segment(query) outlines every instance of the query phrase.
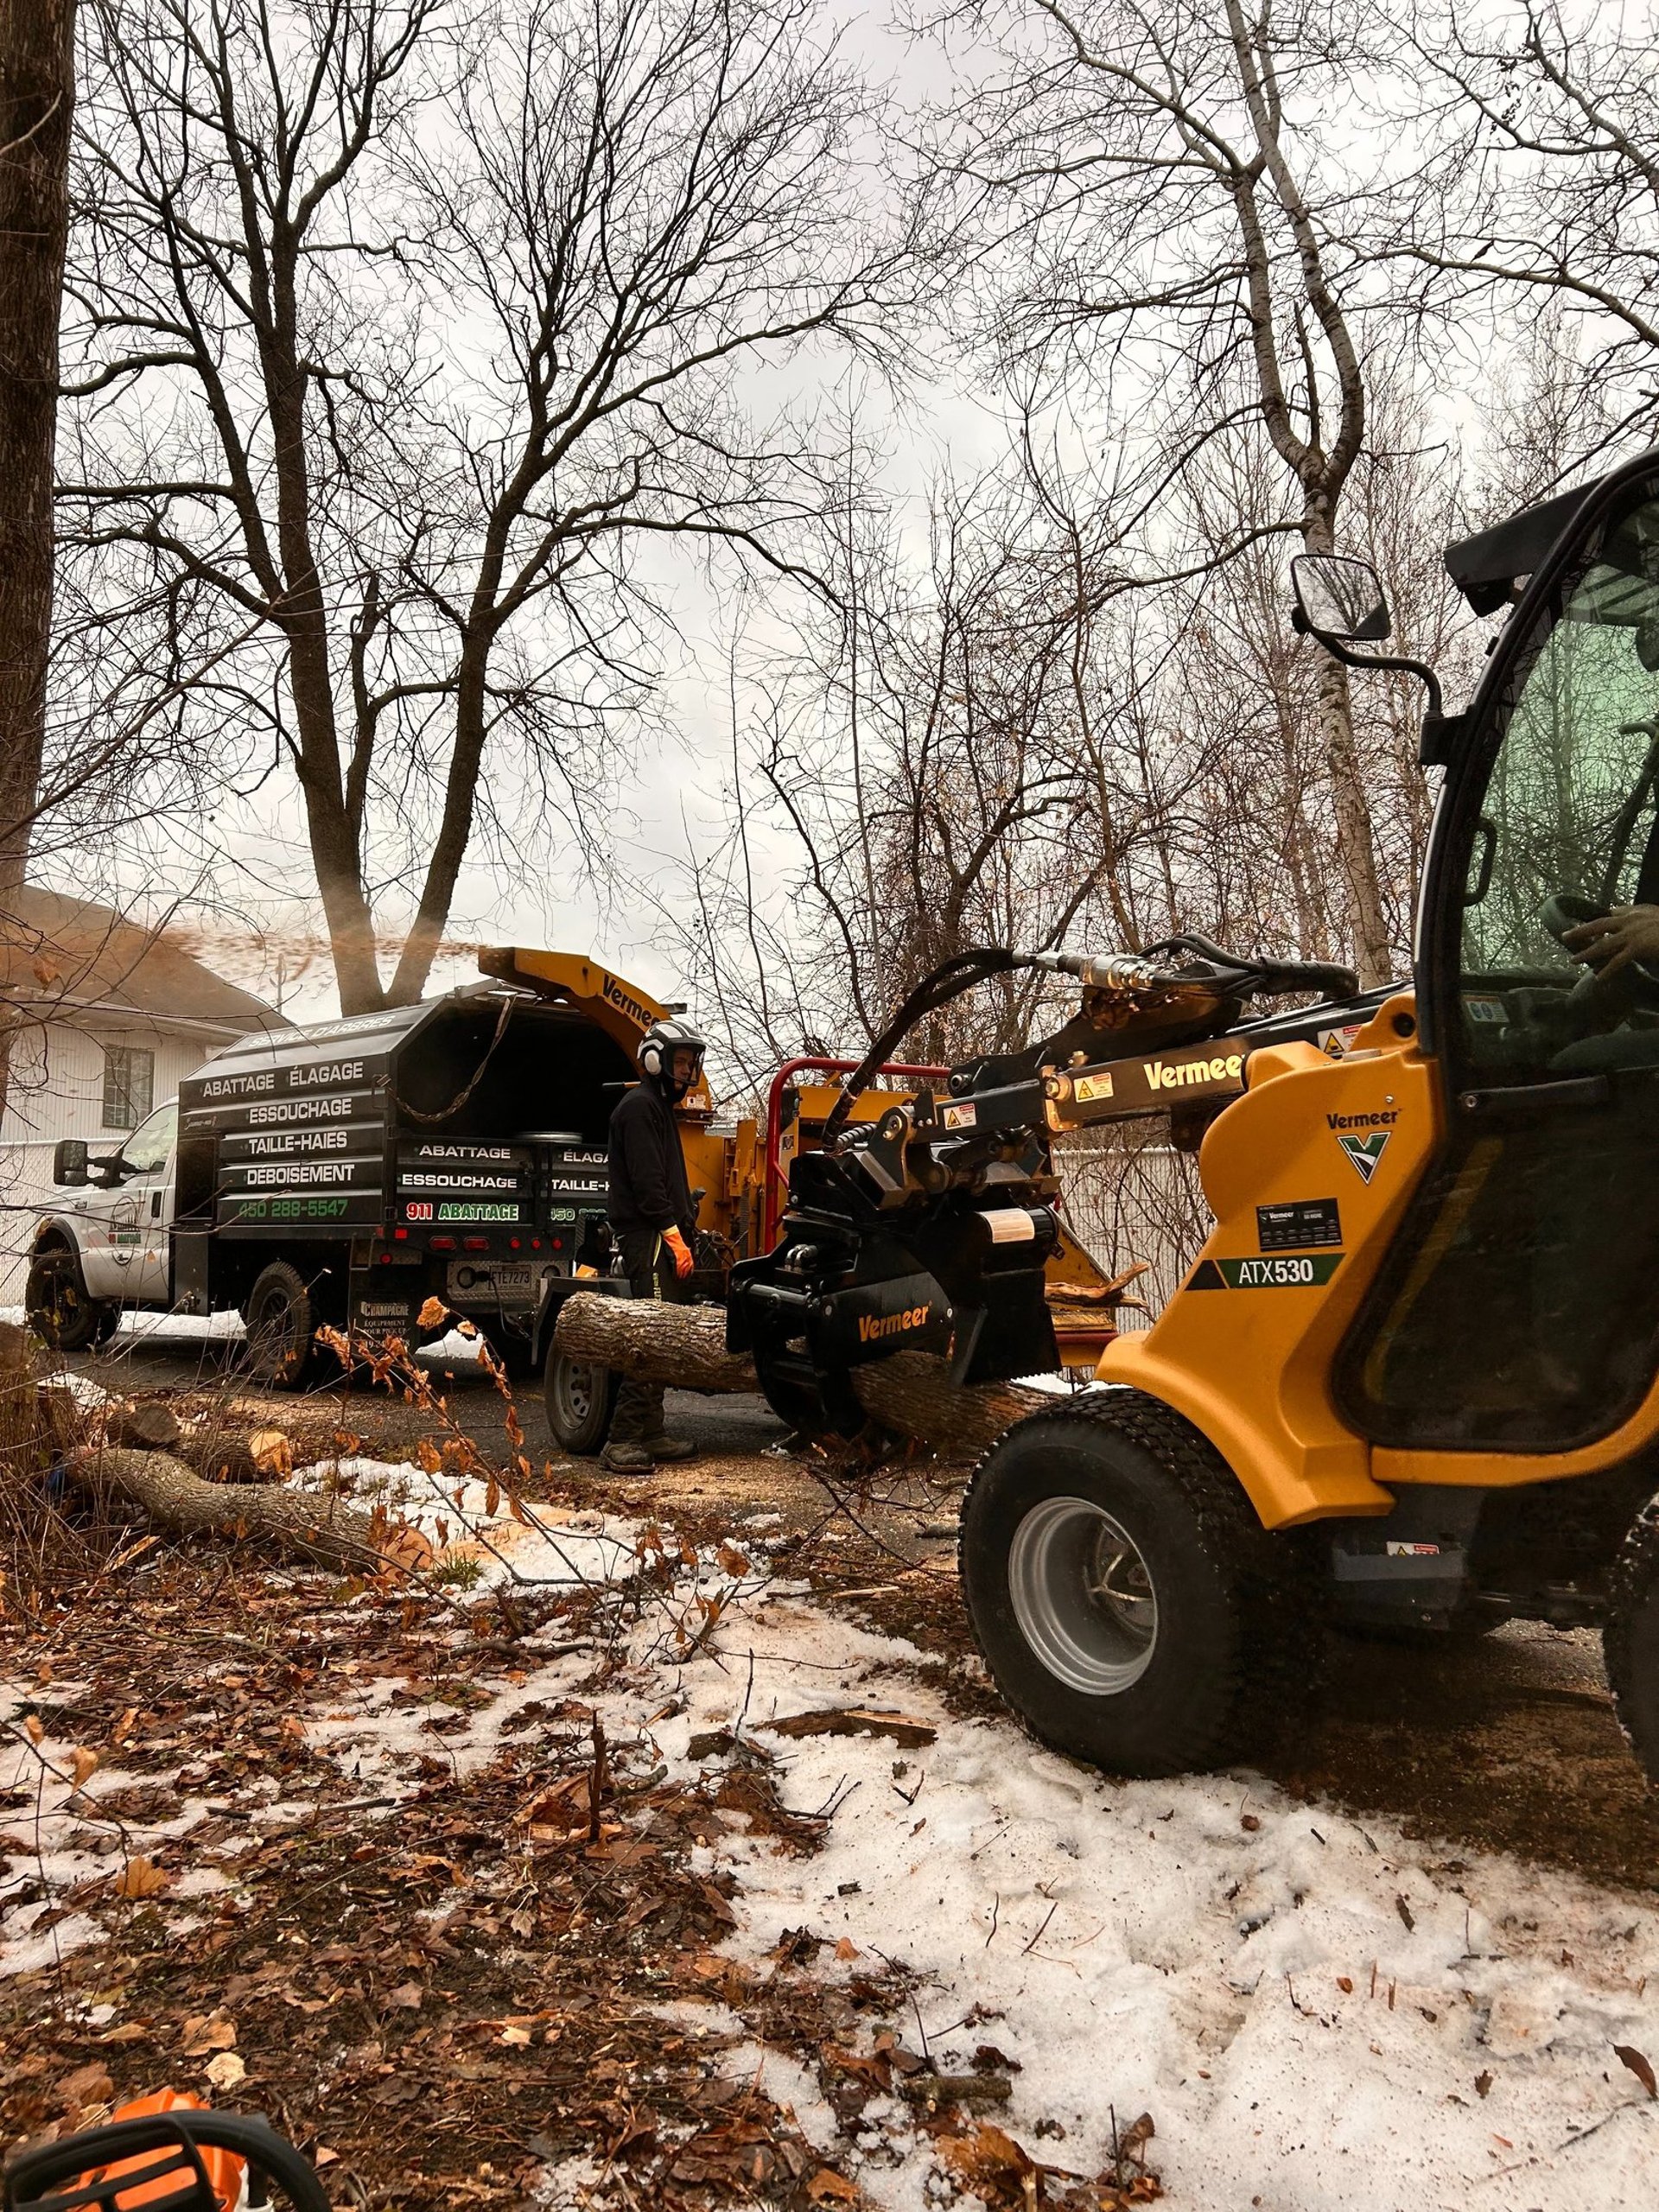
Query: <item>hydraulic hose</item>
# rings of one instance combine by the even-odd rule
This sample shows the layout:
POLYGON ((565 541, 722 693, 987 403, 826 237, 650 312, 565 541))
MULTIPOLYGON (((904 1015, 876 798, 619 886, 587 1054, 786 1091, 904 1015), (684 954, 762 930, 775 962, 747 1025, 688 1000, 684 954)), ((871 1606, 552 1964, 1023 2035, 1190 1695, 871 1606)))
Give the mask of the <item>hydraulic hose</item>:
POLYGON ((991 976, 1031 967, 1052 965, 1052 957, 1014 951, 1003 948, 976 948, 954 956, 925 976, 906 996, 848 1081, 824 1124, 823 1141, 826 1148, 832 1147, 844 1127, 855 1101, 919 1020, 991 976))

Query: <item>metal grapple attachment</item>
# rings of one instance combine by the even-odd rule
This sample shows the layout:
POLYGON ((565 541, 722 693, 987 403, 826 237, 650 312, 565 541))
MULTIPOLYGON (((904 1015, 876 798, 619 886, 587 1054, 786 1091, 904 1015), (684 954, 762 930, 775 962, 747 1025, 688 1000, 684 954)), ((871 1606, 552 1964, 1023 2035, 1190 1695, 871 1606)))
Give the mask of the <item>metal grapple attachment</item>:
POLYGON ((983 1382, 1052 1369, 1058 1356, 1045 1299, 1045 1267, 1058 1237, 1046 1142, 1033 1130, 964 1137, 946 1129, 927 1096, 850 1135, 836 1152, 804 1154, 796 1160, 777 1249, 733 1270, 728 1307, 728 1345, 753 1354, 764 1392, 776 1413, 798 1428, 855 1435, 867 1418, 848 1378, 855 1367, 910 1349, 948 1357, 955 1381, 983 1382))

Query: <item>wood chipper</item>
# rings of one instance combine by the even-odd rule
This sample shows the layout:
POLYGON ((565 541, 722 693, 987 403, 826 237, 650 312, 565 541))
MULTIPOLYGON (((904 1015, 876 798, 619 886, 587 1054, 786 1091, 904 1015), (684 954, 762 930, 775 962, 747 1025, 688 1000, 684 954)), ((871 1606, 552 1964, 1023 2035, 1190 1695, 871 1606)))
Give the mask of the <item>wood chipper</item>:
POLYGON ((1362 993, 1340 970, 1241 958, 1192 935, 1129 955, 990 954, 919 988, 876 1049, 890 1052, 921 1010, 1001 963, 1069 970, 1084 987, 1078 1020, 1023 1058, 976 1063, 797 1163, 776 1249, 734 1272, 729 1334, 789 1418, 850 1427, 848 1365, 912 1346, 939 1352, 969 1382, 1052 1366, 1040 1268, 1053 1237, 1052 1139, 1061 1131, 1173 1108, 1178 1141, 1194 1142, 1213 1225, 1192 1270, 1152 1326, 1106 1346, 1095 1389, 1017 1423, 979 1465, 962 1512, 961 1567, 972 1624, 1002 1694, 1043 1738, 1119 1773, 1170 1773, 1240 1756, 1295 1709, 1326 1622, 1389 1633, 1477 1634, 1513 1616, 1602 1628, 1617 1707, 1641 1759, 1659 1775, 1659 453, 1451 549, 1447 569, 1478 613, 1510 609, 1470 707, 1445 715, 1432 671, 1376 650, 1390 634, 1381 586, 1364 563, 1309 556, 1294 563, 1299 626, 1351 665, 1411 668, 1429 687, 1421 757, 1443 768, 1408 983, 1362 993), (1314 1004, 1262 1013, 1262 1000, 1313 995, 1314 1004))
MULTIPOLYGON (((830 1123, 869 1124, 912 1094, 903 1086, 946 1077, 944 1068, 894 1062, 885 1053, 868 1062, 851 1096, 836 1078, 856 1066, 850 1059, 810 1056, 783 1063, 769 1086, 764 1120, 717 1118, 703 1082, 675 1110, 699 1217, 694 1293, 709 1300, 724 1300, 732 1268, 773 1243, 792 1164, 819 1148, 830 1123)), ((596 1452, 608 1431, 619 1378, 601 1365, 565 1356, 553 1342, 558 1311, 575 1290, 608 1289, 604 1257, 591 1249, 592 1230, 603 1221, 606 1181, 603 1121, 631 1073, 637 1045, 653 1022, 673 1010, 590 958, 563 951, 500 946, 480 951, 480 968, 494 980, 582 1018, 619 1049, 588 1147, 572 1166, 568 1199, 588 1260, 579 1268, 543 1271, 530 1357, 542 1366, 549 1426, 568 1451, 596 1452)), ((1107 1281, 1082 1245, 1060 1231, 1048 1252, 1045 1283, 1065 1363, 1090 1370, 1116 1330, 1122 1285, 1107 1281)))

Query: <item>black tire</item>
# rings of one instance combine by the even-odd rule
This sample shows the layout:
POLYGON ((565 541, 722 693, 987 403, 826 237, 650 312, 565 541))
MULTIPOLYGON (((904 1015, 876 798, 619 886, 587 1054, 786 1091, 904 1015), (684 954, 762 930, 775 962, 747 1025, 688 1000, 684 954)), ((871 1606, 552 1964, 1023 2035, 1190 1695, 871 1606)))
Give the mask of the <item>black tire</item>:
POLYGON ((88 1296, 78 1255, 59 1248, 36 1255, 29 1268, 25 1293, 25 1311, 29 1325, 50 1349, 68 1352, 90 1349, 112 1334, 118 1318, 117 1309, 106 1301, 96 1300, 88 1296))
POLYGON ((550 1344, 543 1374, 543 1398, 549 1428, 563 1450, 581 1455, 595 1455, 602 1449, 609 1433, 620 1383, 619 1374, 592 1363, 575 1361, 560 1353, 550 1344))
POLYGON ((963 1502, 959 1553, 963 1592, 976 1638, 1000 1692, 1036 1735, 1054 1747, 1119 1775, 1160 1777, 1228 1764, 1263 1748, 1286 1723, 1315 1673, 1321 1637, 1309 1556, 1294 1534, 1266 1532, 1231 1470, 1197 1430, 1166 1406, 1140 1391, 1109 1389, 1020 1421, 997 1442, 977 1467, 963 1502))
POLYGON ((1639 1513, 1616 1556, 1610 1583, 1603 1637, 1605 1669, 1618 1718, 1632 1750, 1650 1781, 1659 1783, 1659 1499, 1656 1496, 1639 1513))
POLYGON ((254 1281, 242 1309, 247 1339, 245 1369, 251 1376, 275 1391, 302 1389, 315 1363, 315 1332, 320 1318, 309 1287, 290 1263, 280 1261, 269 1264, 254 1281))

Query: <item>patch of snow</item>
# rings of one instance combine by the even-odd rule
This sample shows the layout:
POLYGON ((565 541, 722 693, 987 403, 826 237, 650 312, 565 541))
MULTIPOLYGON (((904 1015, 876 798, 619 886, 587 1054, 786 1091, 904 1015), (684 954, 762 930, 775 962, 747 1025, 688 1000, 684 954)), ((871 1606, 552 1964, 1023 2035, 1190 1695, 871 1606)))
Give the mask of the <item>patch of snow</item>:
MULTIPOLYGON (((1462 2205, 1478 2185, 1483 2203, 1545 2211, 1645 2201, 1659 2181, 1655 2113, 1612 2046, 1659 2050, 1659 1916, 1622 1896, 1497 1857, 1466 1858, 1456 1874, 1395 1832, 1294 1803, 1250 1776, 1115 1783, 1036 1746, 1010 1722, 955 1719, 925 1685, 889 1675, 906 1651, 810 1607, 768 1603, 750 1617, 756 1660, 746 1726, 780 1758, 787 1802, 803 1813, 836 1804, 821 1852, 801 1859, 729 1834, 715 1847, 740 1879, 734 1955, 758 1961, 792 1927, 910 1967, 933 1989, 921 2018, 942 2070, 960 2070, 985 2040, 1020 2063, 1005 2120, 1036 2157, 1092 2173, 1109 2154, 1112 2108, 1121 2126, 1147 2109, 1156 2120, 1155 2158, 1175 2204, 1229 2211, 1257 2197, 1282 2212, 1332 2212, 1354 2203, 1462 2205), (767 1738, 771 1714, 855 1702, 900 1707, 937 1727, 934 1745, 905 1751, 880 1737, 767 1738)), ((733 1712, 733 1681, 701 1667, 687 1671, 688 1713, 656 1732, 666 1749, 733 1712)), ((871 2158, 855 2177, 880 2202, 914 2201, 914 2159, 871 2158)), ((743 1656, 741 1636, 727 1633, 727 1665, 743 1656)))
MULTIPOLYGON (((1294 1803, 1249 1774, 1116 1783, 1037 1746, 1010 1721, 956 1719, 917 1671, 917 1651, 791 1598, 736 1592, 713 1644, 686 1659, 645 1623, 596 1703, 615 1742, 633 1738, 688 1778, 692 1733, 736 1726, 778 1759, 785 1802, 803 1814, 834 1809, 818 1853, 798 1858, 734 1826, 695 1856, 697 1872, 735 1876, 738 1927, 721 1948, 749 1963, 766 1961, 786 1929, 809 1929, 826 1942, 813 1970, 830 1978, 859 1971, 833 1948, 904 1966, 918 1977, 922 2032, 941 2071, 966 2071, 982 2042, 1018 2063, 1010 2103, 995 2114, 1038 2159, 1092 2174, 1109 2158, 1112 2126, 1154 2114, 1153 2155, 1176 2209, 1230 2212, 1257 2197, 1277 2212, 1338 2212, 1353 2204, 1462 2208, 1472 2200, 1514 2212, 1648 2202, 1659 2181, 1659 2116, 1612 2046, 1659 2052, 1659 1915, 1624 1895, 1465 1848, 1455 1866, 1384 1825, 1294 1803), (885 1737, 769 1735, 771 1718, 855 1704, 899 1708, 937 1729, 933 1745, 910 1750, 885 1737), (684 1710, 653 1720, 677 1692, 684 1710)), ((931 2144, 899 2099, 869 2103, 860 2147, 847 2148, 812 2077, 784 2055, 749 2044, 721 2062, 733 2075, 763 2065, 766 2092, 793 2107, 804 2133, 891 2212, 921 2212, 936 2184, 931 2144)), ((514 1687, 515 1703, 558 1692, 558 1662, 514 1687)), ((459 1735, 444 1742, 451 1756, 474 1756, 459 1735)))
POLYGON ((289 1486, 315 1493, 339 1492, 364 1505, 383 1507, 390 1516, 419 1529, 438 1550, 440 1567, 468 1560, 476 1563, 478 1588, 505 1582, 557 1587, 604 1587, 631 1580, 639 1569, 639 1524, 590 1512, 575 1513, 542 1504, 521 1503, 516 1515, 486 1481, 446 1471, 428 1472, 416 1465, 352 1455, 297 1468, 289 1486))

